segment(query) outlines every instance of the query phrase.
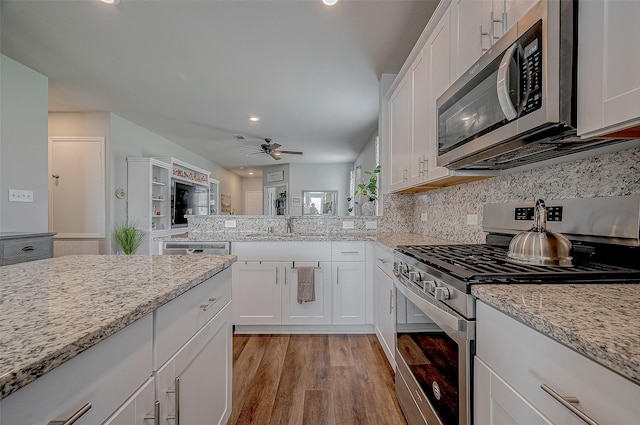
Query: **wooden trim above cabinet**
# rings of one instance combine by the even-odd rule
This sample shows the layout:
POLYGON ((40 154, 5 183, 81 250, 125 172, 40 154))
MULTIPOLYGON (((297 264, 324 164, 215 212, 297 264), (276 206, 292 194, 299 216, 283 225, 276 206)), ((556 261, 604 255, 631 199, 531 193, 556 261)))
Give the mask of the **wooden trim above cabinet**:
POLYGON ((416 193, 439 189, 450 186, 452 186, 490 178, 494 176, 451 176, 442 179, 411 187, 401 190, 394 192, 397 193, 416 193))

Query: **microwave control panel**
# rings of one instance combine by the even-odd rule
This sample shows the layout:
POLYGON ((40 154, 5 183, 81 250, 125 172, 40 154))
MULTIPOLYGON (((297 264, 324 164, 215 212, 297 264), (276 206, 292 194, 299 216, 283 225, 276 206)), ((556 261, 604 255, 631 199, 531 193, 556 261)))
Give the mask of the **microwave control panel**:
POLYGON ((542 22, 540 21, 519 39, 520 47, 520 95, 521 99, 520 112, 519 116, 524 116, 542 107, 542 57, 541 53, 542 22))

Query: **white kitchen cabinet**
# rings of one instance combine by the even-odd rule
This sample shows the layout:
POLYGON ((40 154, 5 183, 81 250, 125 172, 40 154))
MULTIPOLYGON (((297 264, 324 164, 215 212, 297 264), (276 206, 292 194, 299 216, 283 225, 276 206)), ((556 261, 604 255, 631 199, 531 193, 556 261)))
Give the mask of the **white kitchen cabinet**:
POLYGON ((159 403, 156 403, 156 397, 155 378, 152 377, 147 380, 143 386, 139 389, 111 416, 105 421, 103 425, 150 425, 155 418, 156 413, 156 404, 159 409, 159 403))
MULTIPOLYGON (((640 44, 634 41, 640 40, 640 1, 601 0, 580 2, 578 13, 578 38, 580 42, 578 46, 578 134, 584 137, 590 137, 613 133, 640 125, 640 44)), ((638 131, 636 127, 635 133, 630 134, 630 138, 638 138, 638 131)))
POLYGON ((478 423, 486 425, 502 425, 506 424, 517 425, 552 425, 548 420, 485 364, 476 357, 474 364, 475 383, 474 420, 478 423))
POLYGON ((147 315, 42 376, 1 401, 1 422, 5 425, 46 425, 51 421, 65 421, 90 403, 90 408, 74 423, 78 425, 93 425, 102 423, 150 378, 152 370, 152 334, 153 314, 147 315))
POLYGON ((390 169, 388 174, 389 182, 389 190, 396 191, 404 188, 409 185, 409 164, 411 160, 410 152, 411 148, 411 112, 412 88, 409 76, 405 76, 390 97, 388 105, 389 115, 389 145, 390 159, 389 163, 390 169))
POLYGON ((574 405, 598 424, 636 425, 640 416, 640 386, 495 309, 478 300, 477 305, 477 352, 474 375, 474 416, 486 424, 521 423, 527 424, 548 423, 575 425, 584 425, 583 421, 543 389, 543 384, 564 397, 578 397, 579 403, 574 405), (503 422, 506 414, 511 418, 512 422, 503 422))
POLYGON ((136 253, 141 254, 149 254, 156 251, 152 246, 154 234, 162 231, 166 232, 171 226, 170 164, 151 158, 127 157, 127 164, 128 168, 127 175, 127 219, 145 232, 145 240, 136 253))
POLYGON ((428 90, 429 76, 428 62, 423 50, 418 56, 412 65, 409 73, 411 81, 411 110, 410 114, 411 120, 410 128, 411 130, 409 163, 407 165, 409 172, 409 179, 408 184, 411 186, 422 183, 428 179, 428 144, 429 120, 425 119, 428 115, 429 104, 426 94, 428 90))
POLYGON ((157 394, 160 405, 160 425, 172 425, 178 422, 182 425, 225 424, 230 415, 231 405, 232 361, 231 305, 227 304, 170 359, 157 371, 157 394))
POLYGON ((450 8, 451 12, 451 83, 455 82, 459 78, 480 58, 485 51, 489 49, 494 41, 491 29, 493 24, 491 16, 492 0, 452 0, 450 8))
POLYGON ((377 244, 374 251, 375 261, 375 266, 373 272, 374 310, 374 323, 376 334, 386 356, 393 369, 395 370, 395 347, 396 335, 395 331, 396 313, 395 287, 392 276, 393 264, 393 251, 377 244))
POLYGON ((233 264, 233 288, 234 310, 234 325, 274 325, 282 323, 282 288, 284 284, 284 274, 281 262, 267 261, 257 261, 239 261, 233 264))
POLYGON ((285 277, 284 282, 282 302, 282 324, 289 325, 310 325, 314 324, 323 325, 331 324, 331 263, 327 261, 311 262, 298 261, 298 262, 289 262, 283 264, 285 277), (307 302, 298 303, 297 296, 298 267, 309 266, 314 267, 315 301, 307 302))
POLYGON ((332 242, 332 271, 333 293, 333 324, 342 325, 365 324, 366 320, 366 255, 366 242, 332 242))

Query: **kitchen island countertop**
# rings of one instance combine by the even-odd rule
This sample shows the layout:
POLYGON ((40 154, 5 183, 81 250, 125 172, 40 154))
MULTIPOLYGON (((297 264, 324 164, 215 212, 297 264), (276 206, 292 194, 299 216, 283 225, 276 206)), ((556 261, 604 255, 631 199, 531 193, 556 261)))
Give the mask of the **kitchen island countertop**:
POLYGON ((637 320, 640 315, 640 284, 489 284, 472 286, 472 294, 482 301, 516 319, 528 326, 640 385, 640 331, 637 320))
POLYGON ((236 256, 205 256, 75 255, 0 267, 0 400, 149 313, 230 266, 235 260, 236 256))

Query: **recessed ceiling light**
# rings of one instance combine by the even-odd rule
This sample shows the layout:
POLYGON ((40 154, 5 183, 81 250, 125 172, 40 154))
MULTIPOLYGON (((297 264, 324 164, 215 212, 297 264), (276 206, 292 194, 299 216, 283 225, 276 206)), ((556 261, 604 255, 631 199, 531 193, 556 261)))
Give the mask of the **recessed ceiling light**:
POLYGON ((328 6, 332 6, 336 4, 338 0, 322 0, 323 3, 328 6))
POLYGON ((249 175, 253 175, 253 172, 249 172, 249 175))
POLYGON ((99 0, 102 2, 106 4, 115 5, 119 4, 120 0, 99 0))
POLYGON ((249 117, 249 120, 253 122, 256 122, 260 121, 260 117, 256 115, 253 115, 249 117))

